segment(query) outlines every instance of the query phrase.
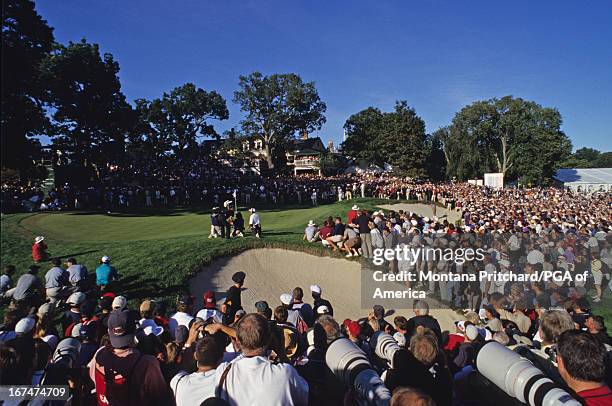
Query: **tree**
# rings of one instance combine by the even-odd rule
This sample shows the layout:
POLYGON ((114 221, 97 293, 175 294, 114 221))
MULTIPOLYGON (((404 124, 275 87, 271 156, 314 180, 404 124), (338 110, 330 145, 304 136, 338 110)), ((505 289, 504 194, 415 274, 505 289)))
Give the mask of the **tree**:
POLYGON ((42 134, 49 124, 44 110, 45 98, 43 83, 40 79, 40 68, 41 62, 51 50, 54 40, 53 31, 37 12, 33 1, 23 0, 7 0, 3 2, 2 25, 2 98, 1 133, 2 165, 17 170, 24 176, 33 168, 33 160, 36 156, 38 144, 31 141, 28 137, 42 134))
POLYGON ((519 179, 525 183, 542 183, 550 179, 560 164, 571 152, 571 142, 561 130, 562 118, 556 109, 542 107, 537 103, 507 96, 502 98, 476 102, 465 107, 455 115, 451 125, 442 135, 449 176, 455 176, 463 180, 482 176, 486 172, 503 172, 506 179, 519 179))
POLYGON ((349 117, 344 126, 348 137, 342 144, 342 150, 348 156, 354 159, 361 160, 381 166, 385 163, 391 164, 395 169, 414 176, 421 176, 425 174, 424 164, 427 153, 425 127, 425 123, 405 101, 397 101, 393 112, 382 112, 377 108, 369 107, 349 117))
POLYGON ((384 158, 380 149, 377 144, 381 130, 382 132, 383 113, 377 108, 369 107, 361 111, 350 116, 345 123, 344 127, 347 136, 345 141, 342 143, 341 148, 344 154, 353 159, 360 160, 364 160, 369 163, 373 163, 380 165, 384 164, 384 158))
POLYGON ((234 94, 234 102, 240 105, 241 110, 247 114, 241 124, 242 130, 246 136, 259 136, 263 139, 267 160, 268 168, 273 169, 275 165, 273 157, 291 140, 300 132, 310 132, 320 129, 326 120, 324 114, 326 110, 326 105, 320 98, 313 82, 304 82, 297 74, 277 74, 265 76, 258 72, 254 72, 247 76, 240 76, 239 89, 234 94))
POLYGON ((393 112, 384 113, 380 141, 380 149, 382 150, 385 161, 389 163, 397 170, 405 173, 411 176, 421 176, 425 175, 425 170, 424 166, 426 155, 426 148, 425 143, 426 137, 424 121, 417 115, 414 109, 409 107, 406 101, 397 101, 393 112))
POLYGON ((67 46, 59 45, 43 63, 43 77, 49 88, 49 95, 52 111, 53 124, 55 128, 54 143, 71 153, 73 162, 78 165, 87 166, 92 163, 106 163, 110 159, 119 159, 124 149, 125 138, 133 125, 133 112, 121 91, 121 86, 118 75, 119 65, 114 59, 112 55, 107 53, 101 56, 97 44, 90 44, 83 40, 77 43, 70 42, 67 46))
POLYGON ((591 148, 584 147, 579 149, 573 154, 575 158, 576 159, 580 160, 584 160, 588 162, 595 162, 599 157, 601 153, 598 150, 591 148))
POLYGON ((151 101, 140 99, 136 100, 136 109, 139 119, 136 134, 130 137, 130 143, 135 148, 139 146, 155 158, 159 158, 172 151, 176 157, 183 159, 193 155, 198 149, 198 138, 205 137, 221 138, 212 125, 208 123, 210 119, 225 120, 230 116, 225 100, 221 95, 214 91, 207 92, 191 83, 187 83, 179 87, 174 88, 170 93, 164 93, 162 97, 151 101))

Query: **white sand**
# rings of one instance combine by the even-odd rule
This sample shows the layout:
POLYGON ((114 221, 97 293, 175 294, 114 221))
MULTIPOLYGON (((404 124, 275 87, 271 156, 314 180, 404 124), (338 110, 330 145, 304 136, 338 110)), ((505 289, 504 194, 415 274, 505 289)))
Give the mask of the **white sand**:
MULTIPOLYGON (((371 309, 362 309, 360 297, 361 293, 361 266, 359 262, 327 257, 321 257, 299 252, 280 249, 251 249, 233 257, 216 260, 190 280, 190 292, 196 299, 196 310, 202 307, 202 294, 209 289, 217 292, 217 299, 224 297, 227 290, 232 284, 231 275, 240 270, 246 272, 245 289, 242 294, 243 307, 249 312, 255 312, 254 303, 259 300, 266 300, 272 308, 280 304, 279 296, 283 293, 291 293, 294 287, 299 286, 305 291, 305 301, 312 304, 309 287, 313 284, 321 285, 324 298, 330 300, 334 308, 334 318, 340 322, 346 318, 355 319, 366 316, 371 309)), ((453 310, 443 309, 432 309, 431 314, 438 319, 443 330, 454 331, 453 321, 460 318, 453 310)), ((408 318, 414 316, 410 310, 399 310, 393 315, 403 315, 408 318)))

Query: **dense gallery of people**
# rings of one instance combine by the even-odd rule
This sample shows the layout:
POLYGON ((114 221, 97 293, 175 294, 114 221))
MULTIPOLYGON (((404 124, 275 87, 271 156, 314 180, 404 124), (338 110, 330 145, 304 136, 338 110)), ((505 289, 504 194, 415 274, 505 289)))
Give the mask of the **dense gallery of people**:
POLYGON ((194 297, 182 294, 173 304, 157 298, 135 298, 122 291, 121 272, 106 255, 90 269, 75 258, 49 258, 45 236, 37 236, 32 243, 32 266, 17 279, 15 267, 7 265, 0 281, 5 318, 0 333, 0 359, 3 385, 69 385, 71 404, 282 405, 331 404, 455 405, 511 403, 525 394, 510 394, 487 365, 499 357, 509 363, 506 350, 540 370, 546 385, 525 384, 524 393, 540 396, 567 396, 587 405, 611 405, 611 344, 603 318, 591 310, 610 290, 612 194, 584 195, 553 188, 491 189, 464 183, 426 183, 384 175, 346 175, 328 178, 316 176, 235 179, 212 184, 188 172, 187 177, 202 180, 197 185, 178 182, 140 187, 114 185, 84 190, 69 186, 53 189, 47 197, 32 189, 3 188, 3 203, 11 199, 20 210, 93 208, 114 211, 123 205, 127 207, 183 205, 198 199, 213 207, 210 237, 245 237, 249 226, 257 238, 262 230, 257 209, 251 209, 248 220, 233 211, 233 197, 250 207, 268 203, 294 203, 306 205, 365 197, 417 201, 456 212, 461 220, 452 223, 444 215, 428 217, 402 210, 363 210, 357 204, 337 218, 313 219, 305 224, 304 239, 366 262, 373 260, 377 249, 422 246, 484 249, 484 260, 461 263, 440 258, 384 261, 384 270, 389 273, 431 271, 438 274, 567 272, 587 278, 522 282, 416 280, 413 286, 427 290, 438 302, 463 312, 453 331, 443 331, 431 313, 428 300, 414 300, 411 312, 394 312, 378 304, 356 321, 334 314, 334 297, 327 297, 320 281, 312 280, 312 286, 287 286, 287 292, 278 292, 278 301, 249 303, 255 314, 244 311, 241 293, 249 284, 248 269, 236 273, 227 292, 201 292, 203 308, 194 308, 194 297))

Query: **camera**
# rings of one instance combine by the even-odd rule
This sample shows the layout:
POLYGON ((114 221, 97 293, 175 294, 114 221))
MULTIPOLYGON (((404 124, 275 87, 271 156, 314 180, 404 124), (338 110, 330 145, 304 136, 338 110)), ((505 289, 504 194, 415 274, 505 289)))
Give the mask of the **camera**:
POLYGON ((354 389, 357 401, 361 405, 365 405, 388 406, 391 396, 390 392, 385 386, 382 380, 373 369, 365 353, 356 345, 347 338, 338 338, 329 345, 325 356, 326 364, 334 374, 343 382, 354 389))
POLYGON ((482 375, 510 396, 532 406, 577 406, 581 404, 569 394, 544 375, 541 370, 537 368, 529 361, 502 345, 493 341, 484 345, 479 352, 476 360, 477 368, 482 375))
POLYGON ((370 340, 370 344, 374 351, 377 356, 387 362, 390 368, 394 369, 394 356, 401 348, 397 342, 390 334, 380 331, 373 334, 370 340))

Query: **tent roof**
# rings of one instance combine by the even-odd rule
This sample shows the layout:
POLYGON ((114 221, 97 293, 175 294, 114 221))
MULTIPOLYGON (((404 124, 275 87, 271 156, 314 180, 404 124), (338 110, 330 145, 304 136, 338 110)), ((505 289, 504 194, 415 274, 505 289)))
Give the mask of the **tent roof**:
POLYGON ((558 169, 554 177, 557 181, 565 183, 588 184, 612 184, 612 168, 578 168, 574 169, 558 169))

